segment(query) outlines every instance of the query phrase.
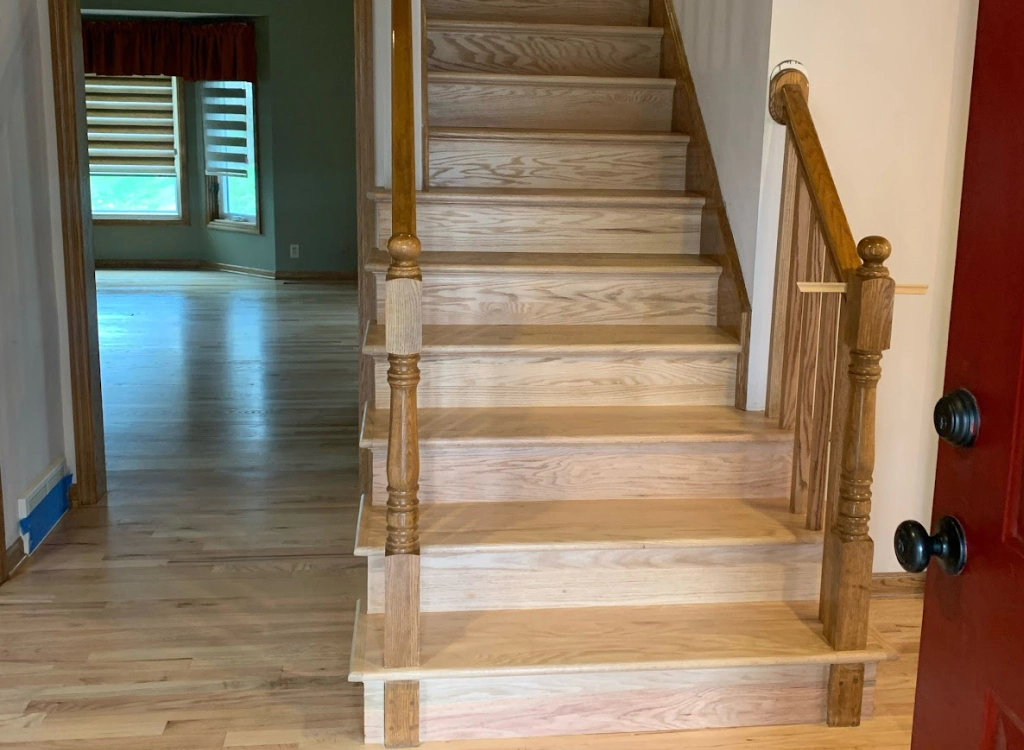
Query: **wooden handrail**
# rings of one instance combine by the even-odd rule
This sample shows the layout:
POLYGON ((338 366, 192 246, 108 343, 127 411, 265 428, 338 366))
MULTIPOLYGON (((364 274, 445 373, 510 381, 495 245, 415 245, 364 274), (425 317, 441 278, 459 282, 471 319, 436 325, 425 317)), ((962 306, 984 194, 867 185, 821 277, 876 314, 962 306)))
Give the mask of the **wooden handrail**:
POLYGON ((794 69, 787 69, 776 75, 772 82, 769 102, 771 115, 778 123, 786 126, 793 143, 799 162, 807 181, 808 190, 821 224, 821 230, 837 274, 846 281, 861 264, 852 233, 808 105, 809 83, 803 73, 794 69))
MULTIPOLYGON (((883 237, 868 237, 856 246, 809 109, 807 78, 797 70, 785 70, 773 79, 769 104, 773 118, 787 127, 766 415, 794 433, 791 511, 805 515, 808 528, 825 531, 820 607, 824 635, 836 651, 854 651, 866 648, 874 546, 869 534, 875 441, 875 393, 881 374, 881 357, 890 344, 895 284, 884 264, 893 249, 883 237), (802 293, 801 285, 817 291, 802 293)), ((864 664, 843 664, 831 668, 827 709, 830 725, 850 726, 860 722, 864 682, 864 664)))
MULTIPOLYGON (((422 248, 416 233, 416 140, 414 111, 413 17, 411 0, 392 0, 392 207, 393 235, 387 244, 391 260, 386 282, 386 343, 389 365, 390 405, 387 462, 388 489, 384 619, 385 623, 384 664, 386 668, 405 668, 419 665, 420 561, 418 484, 420 469, 417 401, 422 343, 422 277, 418 259, 422 248)), ((419 682, 386 682, 384 706, 385 742, 390 747, 410 747, 419 744, 419 682)))

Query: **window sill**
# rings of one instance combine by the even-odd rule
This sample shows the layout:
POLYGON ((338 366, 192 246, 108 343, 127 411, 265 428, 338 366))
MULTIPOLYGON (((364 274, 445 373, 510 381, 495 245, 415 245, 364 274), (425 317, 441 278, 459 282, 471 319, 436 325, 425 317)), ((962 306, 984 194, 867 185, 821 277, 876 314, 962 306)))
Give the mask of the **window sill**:
POLYGON ((207 228, 217 230, 256 235, 262 234, 259 224, 250 224, 241 222, 219 219, 215 219, 207 222, 207 228))
POLYGON ((188 218, 184 216, 162 218, 150 217, 101 217, 94 214, 92 221, 93 225, 106 226, 184 226, 189 224, 188 218))

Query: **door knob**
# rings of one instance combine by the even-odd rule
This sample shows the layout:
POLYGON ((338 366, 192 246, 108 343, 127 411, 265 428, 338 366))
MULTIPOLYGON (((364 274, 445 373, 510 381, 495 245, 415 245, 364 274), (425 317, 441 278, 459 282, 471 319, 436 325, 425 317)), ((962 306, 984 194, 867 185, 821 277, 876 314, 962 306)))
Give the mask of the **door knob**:
POLYGON ((946 517, 940 520, 935 536, 930 536, 924 526, 916 521, 906 521, 899 526, 895 534, 894 545, 897 558, 904 570, 913 573, 919 573, 924 571, 933 557, 937 559, 943 571, 950 575, 959 575, 964 569, 967 559, 967 544, 964 529, 959 521, 952 517, 946 517))
POLYGON ((973 446, 977 438, 981 420, 978 402, 972 393, 965 389, 960 389, 943 396, 936 404, 933 415, 934 426, 940 437, 955 446, 965 448, 973 446))

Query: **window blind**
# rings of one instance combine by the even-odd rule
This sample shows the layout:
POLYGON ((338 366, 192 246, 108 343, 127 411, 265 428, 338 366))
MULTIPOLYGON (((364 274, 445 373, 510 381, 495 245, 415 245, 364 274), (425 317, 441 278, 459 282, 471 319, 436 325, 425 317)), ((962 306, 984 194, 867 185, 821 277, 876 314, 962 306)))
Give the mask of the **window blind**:
POLYGON ((217 81, 201 83, 201 88, 206 174, 210 176, 227 177, 248 177, 255 163, 255 134, 252 84, 246 82, 217 81))
POLYGON ((108 77, 86 76, 86 102, 90 175, 175 175, 177 171, 177 88, 172 77, 108 77))

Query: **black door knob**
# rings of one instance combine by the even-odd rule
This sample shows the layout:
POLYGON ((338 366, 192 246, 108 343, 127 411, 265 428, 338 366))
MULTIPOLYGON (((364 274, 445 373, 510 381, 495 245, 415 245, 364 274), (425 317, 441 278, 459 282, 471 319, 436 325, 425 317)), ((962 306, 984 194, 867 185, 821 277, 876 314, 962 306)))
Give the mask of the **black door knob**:
POLYGON ((942 397, 935 406, 933 417, 935 429, 940 437, 955 446, 965 448, 973 446, 977 438, 981 419, 978 403, 973 394, 965 389, 959 389, 942 397))
POLYGON ((964 569, 967 559, 967 543, 963 527, 957 519, 952 517, 946 517, 940 520, 935 536, 930 536, 924 526, 916 521, 906 521, 899 526, 895 534, 894 545, 897 558, 904 570, 914 573, 924 572, 933 557, 937 559, 944 572, 950 575, 959 575, 964 569))

